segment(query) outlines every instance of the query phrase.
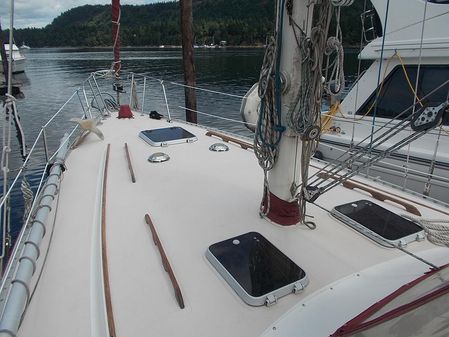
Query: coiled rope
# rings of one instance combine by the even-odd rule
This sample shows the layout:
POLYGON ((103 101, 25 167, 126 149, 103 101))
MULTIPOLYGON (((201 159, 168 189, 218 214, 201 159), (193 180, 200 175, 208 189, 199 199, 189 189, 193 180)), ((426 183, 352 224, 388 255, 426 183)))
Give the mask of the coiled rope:
POLYGON ((335 59, 332 66, 331 75, 325 79, 327 79, 327 84, 325 89, 328 94, 333 95, 338 95, 344 88, 345 83, 344 68, 344 52, 342 44, 342 33, 340 23, 340 8, 338 8, 336 16, 337 20, 337 24, 336 35, 328 38, 325 50, 325 54, 329 62, 330 57, 335 53, 335 59))
MULTIPOLYGON (((271 37, 267 45, 259 81, 259 96, 261 100, 261 106, 254 141, 254 149, 260 165, 264 171, 264 199, 267 203, 261 206, 262 212, 267 215, 269 208, 269 202, 267 173, 274 167, 278 156, 278 146, 285 128, 281 123, 280 54, 281 49, 283 18, 283 13, 286 9, 290 27, 293 31, 297 45, 301 64, 301 80, 296 85, 298 89, 286 113, 286 122, 288 129, 302 139, 301 173, 302 186, 307 186, 309 162, 312 155, 316 148, 320 128, 321 100, 324 88, 323 75, 323 56, 327 55, 328 59, 335 54, 330 77, 336 83, 334 88, 328 87, 328 91, 336 95, 344 86, 343 59, 343 50, 341 42, 340 13, 340 8, 336 9, 337 19, 337 27, 336 36, 327 39, 334 6, 338 7, 351 5, 354 0, 326 0, 314 5, 319 9, 309 38, 293 17, 294 2, 290 0, 277 0, 278 12, 276 37, 271 37)), ((301 193, 297 193, 298 186, 292 186, 292 196, 298 199, 298 205, 302 217, 301 221, 305 224, 305 201, 301 193)))
POLYGON ((278 148, 284 128, 281 123, 280 70, 280 52, 282 36, 283 14, 283 9, 285 4, 285 0, 278 0, 278 26, 276 32, 276 37, 270 37, 265 53, 260 75, 258 93, 261 100, 261 106, 254 139, 254 151, 260 166, 264 172, 264 190, 260 210, 261 214, 267 215, 270 208, 270 204, 268 180, 268 173, 274 166, 278 157, 278 148), (263 204, 266 199, 266 205, 263 204))
POLYGON ((260 76, 258 93, 261 100, 260 116, 258 120, 254 142, 255 153, 261 167, 266 171, 272 170, 277 158, 277 146, 281 138, 282 131, 279 128, 281 123, 280 114, 276 112, 275 101, 274 67, 276 56, 276 42, 275 38, 271 37, 265 53, 263 64, 260 76))
MULTIPOLYGON (((289 12, 289 18, 296 40, 301 59, 301 78, 297 95, 293 100, 288 110, 286 118, 288 127, 302 139, 302 150, 300 163, 301 179, 301 186, 307 186, 309 165, 311 156, 316 150, 318 137, 321 112, 321 99, 324 87, 322 74, 323 64, 323 55, 327 48, 335 48, 339 45, 335 39, 328 42, 327 35, 332 15, 332 7, 330 1, 324 1, 319 7, 318 15, 314 26, 311 31, 310 38, 302 31, 289 12)), ((301 222, 305 223, 306 204, 302 190, 298 195, 297 190, 298 186, 292 186, 292 195, 297 198, 301 217, 301 222)))
POLYGON ((407 214, 403 214, 402 216, 407 219, 416 223, 421 227, 422 227, 426 234, 428 240, 436 245, 449 247, 449 219, 427 219, 414 217, 407 214))

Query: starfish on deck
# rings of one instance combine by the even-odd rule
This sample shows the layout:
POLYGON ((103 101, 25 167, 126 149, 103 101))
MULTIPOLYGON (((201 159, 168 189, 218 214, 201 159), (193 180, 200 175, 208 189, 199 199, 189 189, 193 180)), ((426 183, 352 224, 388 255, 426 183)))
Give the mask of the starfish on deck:
POLYGON ((94 119, 85 119, 75 118, 71 118, 70 121, 78 123, 81 128, 86 132, 92 132, 98 136, 101 140, 105 140, 104 139, 103 133, 97 128, 97 121, 94 119))

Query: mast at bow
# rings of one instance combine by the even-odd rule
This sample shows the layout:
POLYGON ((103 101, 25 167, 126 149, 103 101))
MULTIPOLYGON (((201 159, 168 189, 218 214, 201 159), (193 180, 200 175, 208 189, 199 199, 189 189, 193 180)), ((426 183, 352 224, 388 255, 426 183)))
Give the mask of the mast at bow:
MULTIPOLYGON (((325 0, 314 2, 303 0, 277 0, 276 34, 268 43, 259 81, 259 95, 261 103, 255 138, 255 153, 265 173, 263 198, 260 211, 261 215, 278 224, 291 225, 301 222, 305 224, 305 203, 303 195, 306 191, 303 187, 307 185, 309 161, 316 147, 320 132, 321 97, 324 87, 322 70, 325 51, 328 56, 335 51, 340 60, 335 65, 342 64, 341 31, 337 30, 335 37, 328 38, 328 32, 333 13, 339 15, 339 7, 351 5, 354 0, 325 0)), ((336 83, 340 86, 342 78, 336 83)))

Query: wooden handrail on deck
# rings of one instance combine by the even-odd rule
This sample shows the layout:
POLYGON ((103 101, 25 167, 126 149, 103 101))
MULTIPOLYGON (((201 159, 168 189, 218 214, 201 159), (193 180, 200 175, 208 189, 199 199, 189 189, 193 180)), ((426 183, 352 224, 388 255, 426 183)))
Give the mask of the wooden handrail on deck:
POLYGON ((128 146, 126 142, 125 144, 125 150, 128 166, 129 169, 132 182, 135 183, 136 181, 135 175, 133 169, 130 156, 128 146))
MULTIPOLYGON (((404 207, 406 211, 417 216, 421 216, 420 211, 413 205, 405 201, 399 199, 390 194, 384 193, 383 192, 363 185, 349 180, 346 180, 341 184, 345 187, 349 189, 358 189, 366 192, 370 194, 374 199, 382 201, 386 201, 387 200, 400 205, 404 207)), ((331 178, 332 179, 338 179, 338 176, 331 176, 324 172, 318 174, 319 177, 323 179, 331 178)))
POLYGON ((221 139, 225 142, 231 142, 236 144, 240 146, 241 148, 246 149, 253 149, 253 145, 249 143, 245 142, 233 137, 213 131, 209 131, 204 135, 212 137, 213 136, 221 139))
POLYGON ((103 180, 102 199, 101 222, 101 234, 102 256, 103 277, 105 298, 107 321, 108 321, 109 337, 115 337, 116 335, 115 324, 112 306, 111 293, 109 278, 109 274, 107 254, 106 226, 106 202, 107 180, 108 167, 110 150, 110 144, 108 144, 107 149, 104 169, 103 180))
POLYGON ((368 187, 361 185, 351 181, 343 181, 343 186, 349 189, 358 189, 366 192, 370 194, 374 199, 382 201, 386 201, 387 200, 393 202, 402 206, 406 209, 406 211, 417 216, 421 216, 420 212, 415 206, 411 204, 389 195, 368 187))
POLYGON ((181 309, 184 309, 185 306, 180 288, 173 271, 164 250, 161 242, 158 236, 155 228, 149 215, 145 213, 145 220, 150 228, 152 234, 153 240, 159 251, 164 269, 168 274, 174 290, 176 299, 181 309))

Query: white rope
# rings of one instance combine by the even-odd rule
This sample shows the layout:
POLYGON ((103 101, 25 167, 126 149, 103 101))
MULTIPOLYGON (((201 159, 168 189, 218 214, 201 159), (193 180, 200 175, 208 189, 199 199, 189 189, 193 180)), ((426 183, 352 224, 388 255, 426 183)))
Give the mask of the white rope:
POLYGON ((25 158, 27 154, 26 153, 26 146, 25 135, 22 126, 20 122, 20 117, 19 117, 17 108, 16 103, 16 99, 13 95, 6 94, 6 97, 11 100, 11 105, 12 111, 17 128, 19 133, 21 134, 17 136, 20 137, 19 141, 21 142, 22 158, 25 158))
MULTIPOLYGON (((327 36, 329 27, 332 16, 332 6, 330 1, 323 1, 319 6, 319 10, 316 21, 311 31, 309 39, 290 15, 289 19, 296 38, 301 59, 301 76, 298 93, 292 101, 286 116, 287 122, 287 127, 302 138, 302 150, 300 163, 301 177, 301 186, 307 186, 310 158, 315 151, 317 146, 317 137, 311 137, 311 133, 319 124, 321 113, 321 99, 324 87, 322 79, 323 60, 323 56, 326 50, 332 48, 334 49, 338 47, 338 43, 337 39, 332 39, 328 43, 327 36)), ((306 202, 302 192, 298 193, 298 186, 292 186, 292 195, 298 199, 298 206, 300 210, 301 222, 305 224, 306 202)), ((329 55, 333 52, 329 50, 329 55)), ((340 66, 339 62, 336 67, 340 66)))
POLYGON ((403 214, 402 216, 416 223, 423 228, 426 234, 429 241, 436 245, 449 247, 449 219, 427 219, 414 217, 407 214, 403 214))
POLYGON ((24 212, 23 216, 24 224, 31 211, 32 206, 34 197, 30 184, 25 176, 24 176, 21 183, 21 190, 23 195, 24 203, 24 212))
MULTIPOLYGON (((12 125, 11 121, 12 113, 12 101, 11 96, 8 95, 4 107, 4 113, 3 134, 2 152, 0 162, 1 169, 3 174, 3 200, 1 201, 2 207, 3 222, 2 223, 2 237, 5 238, 9 235, 10 221, 9 205, 10 197, 8 193, 9 189, 12 189, 9 186, 8 174, 9 170, 9 155, 11 151, 11 131, 12 125)), ((5 252, 5 246, 7 240, 2 240, 2 252, 5 252)), ((9 82, 10 84, 13 77, 9 76, 9 82)), ((11 42, 9 46, 12 46, 11 42)))
POLYGON ((330 77, 326 79, 327 84, 325 90, 331 95, 338 95, 343 90, 345 85, 344 68, 344 52, 342 42, 342 33, 340 23, 340 18, 341 12, 339 6, 336 11, 336 32, 335 36, 329 37, 326 44, 325 53, 329 62, 330 57, 335 53, 335 60, 334 60, 330 77))
POLYGON ((337 7, 344 6, 351 6, 354 2, 354 0, 331 0, 332 4, 337 7))
POLYGON ((139 106, 137 94, 137 85, 135 80, 133 79, 131 82, 131 98, 132 96, 131 103, 132 101, 131 108, 136 111, 140 110, 139 109, 139 106))
POLYGON ((276 126, 280 125, 280 121, 276 112, 275 101, 275 82, 274 78, 276 57, 276 39, 271 37, 265 53, 264 59, 260 75, 258 93, 261 100, 261 112, 259 116, 260 120, 256 129, 256 133, 254 139, 254 150, 260 166, 266 173, 272 169, 277 159, 278 151, 277 144, 281 136, 280 131, 276 131, 276 126))
MULTIPOLYGON (((317 125, 321 112, 321 100, 323 88, 322 77, 322 68, 323 60, 322 56, 326 48, 327 40, 327 32, 331 18, 331 4, 327 1, 321 5, 316 25, 312 28, 310 39, 306 37, 305 33, 300 30, 296 33, 297 25, 295 24, 291 26, 295 31, 295 36, 299 35, 298 46, 301 54, 302 68, 301 81, 299 84, 300 88, 287 113, 287 123, 288 127, 299 135, 303 134, 312 126, 317 125)), ((291 17, 290 21, 295 22, 291 17)))
POLYGON ((254 138, 254 152, 258 160, 259 166, 264 170, 264 179, 263 196, 260 208, 260 215, 266 215, 269 213, 271 203, 269 190, 268 173, 274 166, 277 160, 278 156, 279 143, 281 139, 283 131, 280 108, 278 103, 281 98, 277 96, 279 76, 276 69, 279 64, 279 48, 282 37, 282 26, 285 1, 278 0, 276 4, 277 8, 277 18, 276 37, 270 37, 267 45, 261 70, 259 80, 258 94, 261 100, 259 117, 254 138))

